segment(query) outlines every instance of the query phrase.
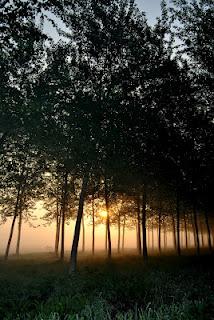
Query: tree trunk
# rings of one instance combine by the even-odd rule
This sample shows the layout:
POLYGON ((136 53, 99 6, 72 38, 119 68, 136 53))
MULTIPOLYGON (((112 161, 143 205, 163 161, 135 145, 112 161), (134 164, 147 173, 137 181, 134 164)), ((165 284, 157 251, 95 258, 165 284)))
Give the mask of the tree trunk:
POLYGON ((119 255, 120 251, 120 230, 121 232, 120 228, 121 230, 120 221, 120 212, 118 215, 118 236, 117 251, 119 255))
POLYGON ((147 198, 146 187, 145 184, 143 190, 142 207, 142 228, 143 250, 143 256, 146 260, 148 256, 147 248, 147 244, 146 229, 146 204, 147 198))
POLYGON ((201 221, 200 222, 200 226, 201 240, 201 244, 203 248, 204 246, 204 238, 203 229, 203 225, 201 221))
POLYGON ((85 250, 85 230, 84 217, 84 213, 82 216, 82 251, 84 254, 85 250))
POLYGON ((150 228, 148 225, 147 232, 147 247, 149 251, 150 249, 150 228))
POLYGON ((152 235, 152 250, 154 250, 154 226, 152 222, 152 229, 151 227, 152 235))
POLYGON ((65 230, 65 216, 67 208, 67 202, 68 184, 68 173, 66 170, 64 177, 63 195, 62 204, 62 208, 61 213, 62 217, 61 226, 61 247, 60 260, 63 260, 64 258, 64 240, 65 234, 64 236, 65 230))
POLYGON ((193 212, 191 216, 192 224, 192 232, 193 236, 194 246, 196 249, 197 245, 196 234, 194 220, 194 215, 193 212))
POLYGON ((212 251, 211 235, 209 223, 208 216, 208 214, 206 210, 204 212, 206 227, 207 228, 208 242, 209 250, 212 251))
POLYGON ((110 223, 109 206, 109 195, 107 183, 107 182, 105 177, 105 201, 107 216, 106 222, 107 230, 108 247, 108 258, 111 258, 111 253, 112 249, 111 246, 111 240, 110 223))
POLYGON ((138 196, 137 203, 137 227, 138 243, 138 252, 140 256, 141 254, 142 249, 141 246, 141 229, 140 224, 141 226, 140 215, 140 196, 138 196))
POLYGON ((106 219, 105 230, 105 251, 107 254, 108 246, 108 236, 107 225, 107 221, 106 219))
POLYGON ((16 201, 14 212, 14 214, 11 226, 9 237, 5 253, 4 258, 6 261, 8 258, 9 252, 11 243, 14 230, 15 223, 17 216, 19 208, 20 195, 21 189, 21 184, 19 184, 17 196, 16 201))
POLYGON ((186 250, 188 247, 188 240, 187 225, 186 216, 184 212, 184 222, 185 236, 185 244, 186 250))
POLYGON ((123 224, 123 228, 122 241, 122 251, 124 251, 125 243, 125 229, 126 221, 126 217, 124 216, 123 224))
POLYGON ((88 182, 89 178, 89 173, 88 173, 83 177, 83 181, 80 195, 79 199, 79 203, 77 217, 75 227, 74 235, 71 252, 70 259, 70 264, 69 273, 71 273, 76 272, 77 268, 77 255, 78 247, 80 232, 81 223, 83 212, 84 204, 84 200, 86 195, 88 182))
POLYGON ((161 251, 161 226, 162 210, 161 206, 160 204, 158 215, 158 244, 159 254, 161 251))
POLYGON ((166 224, 164 224, 164 249, 168 248, 167 247, 167 231, 166 224))
POLYGON ((200 252, 200 248, 199 235, 198 227, 197 218, 196 205, 194 201, 193 206, 193 212, 194 224, 195 228, 196 242, 196 247, 197 253, 199 256, 200 252))
POLYGON ((56 230, 55 245, 55 255, 58 256, 59 243, 60 235, 61 218, 61 212, 59 212, 59 202, 57 199, 57 209, 56 224, 56 230))
POLYGON ((55 255, 58 256, 59 245, 60 235, 61 219, 61 215, 59 215, 56 220, 56 230, 55 245, 55 255))
POLYGON ((95 251, 95 215, 94 200, 94 192, 93 190, 92 197, 92 255, 94 255, 95 251))
POLYGON ((180 242, 180 201, 178 192, 177 190, 176 201, 176 217, 177 227, 176 225, 177 233, 177 253, 180 257, 181 253, 180 242))
POLYGON ((173 238, 174 248, 176 251, 177 246, 176 235, 176 230, 175 221, 174 214, 172 214, 172 219, 173 233, 173 238))
POLYGON ((137 220, 135 225, 136 237, 136 248, 138 253, 139 244, 138 241, 139 243, 138 236, 138 229, 137 220))
POLYGON ((20 252, 20 242, 21 236, 22 220, 22 208, 20 208, 19 213, 18 229, 17 243, 16 248, 16 255, 19 256, 20 252))

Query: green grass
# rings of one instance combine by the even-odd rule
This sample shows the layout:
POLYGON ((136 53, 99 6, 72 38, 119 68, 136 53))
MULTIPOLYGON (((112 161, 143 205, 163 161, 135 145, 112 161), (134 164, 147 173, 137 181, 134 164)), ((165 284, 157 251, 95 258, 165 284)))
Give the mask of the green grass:
POLYGON ((1 260, 0 265, 0 319, 15 320, 57 320, 61 319, 72 320, 82 319, 110 320, 114 319, 121 320, 154 320, 158 319, 171 320, 181 320, 214 319, 214 257, 205 255, 201 257, 189 256, 178 258, 174 256, 151 257, 146 264, 141 257, 133 256, 114 257, 110 263, 101 255, 95 258, 86 255, 80 257, 78 274, 68 278, 68 264, 59 262, 50 254, 25 255, 18 260, 12 259, 6 263, 1 260))

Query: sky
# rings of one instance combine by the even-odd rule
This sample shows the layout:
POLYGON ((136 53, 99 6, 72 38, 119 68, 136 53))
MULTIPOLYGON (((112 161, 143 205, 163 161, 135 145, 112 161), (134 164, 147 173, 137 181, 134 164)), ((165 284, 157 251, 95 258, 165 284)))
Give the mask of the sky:
POLYGON ((149 24, 154 24, 157 16, 160 16, 161 11, 160 8, 160 4, 161 0, 136 0, 136 2, 140 10, 144 11, 146 14, 149 24))
MULTIPOLYGON (((140 10, 144 11, 148 20, 148 22, 150 25, 154 25, 156 21, 156 18, 161 15, 161 10, 160 6, 161 0, 135 0, 136 3, 140 10)), ((59 39, 59 35, 58 37, 57 32, 53 27, 51 23, 46 21, 44 28, 45 28, 45 32, 54 39, 54 40, 56 43, 59 39)), ((57 21, 58 27, 59 25, 62 29, 66 30, 65 26, 61 23, 59 19, 54 19, 57 21)), ((167 2, 168 4, 170 0, 167 0, 167 2)), ((53 18, 53 16, 50 17, 53 18)))

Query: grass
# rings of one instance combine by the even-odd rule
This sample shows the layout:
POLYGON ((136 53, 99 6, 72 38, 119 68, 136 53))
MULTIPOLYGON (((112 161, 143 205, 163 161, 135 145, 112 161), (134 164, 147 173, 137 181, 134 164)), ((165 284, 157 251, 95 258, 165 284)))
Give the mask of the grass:
POLYGON ((94 319, 99 320, 154 320, 158 319, 171 320, 181 320, 214 319, 214 256, 204 255, 200 257, 192 256, 184 256, 180 258, 174 256, 152 257, 145 263, 142 258, 132 255, 114 257, 110 263, 101 255, 95 258, 86 255, 80 256, 78 274, 68 278, 68 263, 59 263, 52 254, 35 254, 33 255, 25 255, 19 259, 12 259, 7 262, 0 261, 0 319, 9 320, 78 320, 94 319))

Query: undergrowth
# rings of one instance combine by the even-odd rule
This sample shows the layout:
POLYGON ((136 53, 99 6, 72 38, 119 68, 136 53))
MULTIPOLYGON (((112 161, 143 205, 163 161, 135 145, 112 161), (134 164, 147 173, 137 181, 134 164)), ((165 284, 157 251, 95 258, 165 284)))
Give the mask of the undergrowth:
POLYGON ((214 319, 214 294, 213 290, 214 274, 214 268, 213 257, 209 256, 197 257, 153 257, 146 263, 140 258, 135 256, 115 257, 110 263, 101 257, 95 258, 85 256, 80 259, 80 267, 78 273, 69 278, 68 273, 68 265, 60 263, 51 255, 47 257, 32 256, 0 263, 0 318, 4 320, 107 320, 157 320, 161 319, 168 320, 209 320, 214 319))

